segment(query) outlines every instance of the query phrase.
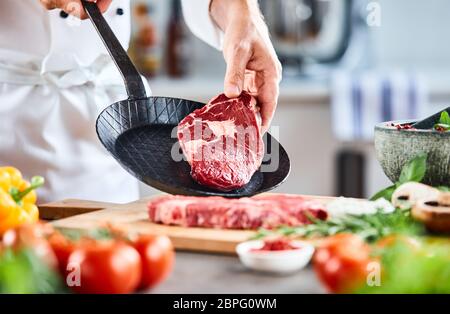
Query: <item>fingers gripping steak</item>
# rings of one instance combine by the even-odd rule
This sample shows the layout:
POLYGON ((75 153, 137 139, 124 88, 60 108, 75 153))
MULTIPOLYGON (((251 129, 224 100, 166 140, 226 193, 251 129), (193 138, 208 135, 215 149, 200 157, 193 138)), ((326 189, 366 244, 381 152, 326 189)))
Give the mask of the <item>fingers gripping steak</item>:
POLYGON ((260 167, 264 153, 264 146, 261 131, 261 119, 256 103, 256 99, 247 92, 242 92, 239 98, 229 99, 223 94, 214 98, 204 107, 196 110, 183 119, 178 126, 178 138, 183 152, 191 168, 191 174, 194 180, 201 184, 218 190, 227 191, 233 190, 241 187, 248 183, 256 170, 260 167))
POLYGON ((175 225, 189 227, 200 227, 230 229, 257 229, 261 227, 270 229, 281 225, 294 226, 302 225, 309 222, 307 213, 319 219, 327 219, 327 213, 323 204, 297 195, 272 194, 248 198, 228 199, 221 197, 204 197, 164 195, 154 199, 148 204, 149 217, 151 221, 168 225, 175 225))

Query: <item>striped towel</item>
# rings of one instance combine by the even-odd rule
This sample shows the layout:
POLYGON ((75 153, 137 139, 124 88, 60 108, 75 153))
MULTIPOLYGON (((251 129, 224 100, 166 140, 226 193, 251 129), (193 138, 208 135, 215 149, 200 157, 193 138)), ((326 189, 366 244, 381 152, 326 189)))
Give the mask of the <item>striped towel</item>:
POLYGON ((418 76, 400 72, 385 73, 373 72, 366 72, 355 74, 344 72, 337 72, 332 76, 331 89, 332 119, 334 133, 337 139, 344 141, 353 141, 357 140, 372 141, 374 126, 381 122, 393 120, 415 119, 425 115, 428 98, 424 80, 418 76))

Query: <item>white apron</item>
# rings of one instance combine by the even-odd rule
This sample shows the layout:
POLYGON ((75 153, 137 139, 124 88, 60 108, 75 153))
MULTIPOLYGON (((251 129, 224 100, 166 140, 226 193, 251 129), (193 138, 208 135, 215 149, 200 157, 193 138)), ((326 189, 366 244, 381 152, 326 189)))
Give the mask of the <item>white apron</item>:
MULTIPOLYGON (((13 15, 16 25, 7 25, 10 30, 25 23, 29 26, 19 36, 2 39, 0 49, 0 164, 16 166, 29 178, 37 174, 45 176, 47 183, 39 192, 39 202, 44 202, 67 198, 78 198, 114 202, 126 202, 138 198, 138 182, 123 170, 107 153, 98 141, 95 130, 95 121, 100 111, 106 106, 118 100, 125 99, 126 95, 121 78, 89 21, 78 21, 71 17, 62 17, 59 10, 47 11, 42 8, 37 0, 1 0, 0 5, 0 21, 13 15)), ((129 44, 129 0, 115 0, 105 16, 125 47, 129 44), (117 15, 117 7, 123 8, 125 14, 117 15)))
MULTIPOLYGON (((37 0, 0 0, 0 165, 9 165, 19 168, 27 179, 34 175, 44 175, 48 183, 39 192, 39 203, 68 198, 77 198, 113 202, 128 202, 138 198, 138 182, 122 169, 100 144, 95 131, 95 121, 100 111, 109 104, 127 98, 121 78, 89 20, 82 21, 62 15, 60 10, 45 11, 37 0)), ((185 0, 183 6, 191 4, 200 8, 200 14, 191 8, 191 14, 186 15, 187 21, 196 33, 216 47, 220 46, 221 36, 209 18, 208 11, 209 0, 185 0), (205 34, 198 33, 202 28, 205 34)), ((124 47, 127 48, 130 34, 130 9, 129 0, 114 0, 104 16, 124 47)))

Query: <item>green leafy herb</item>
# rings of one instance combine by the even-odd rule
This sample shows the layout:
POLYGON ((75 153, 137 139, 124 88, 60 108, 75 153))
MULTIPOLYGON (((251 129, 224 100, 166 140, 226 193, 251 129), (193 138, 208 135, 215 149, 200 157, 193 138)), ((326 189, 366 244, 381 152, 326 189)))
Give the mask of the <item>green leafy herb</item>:
POLYGON ((114 238, 114 236, 111 229, 107 228, 98 228, 88 232, 87 236, 90 238, 98 240, 106 240, 114 238))
POLYGON ((450 125, 450 116, 448 112, 447 111, 443 111, 441 114, 440 118, 439 123, 450 125))
POLYGON ((402 169, 398 182, 400 184, 408 182, 421 182, 424 177, 426 169, 427 154, 420 154, 407 163, 402 169))
POLYGON ((76 229, 58 229, 58 231, 62 233, 66 238, 72 241, 77 241, 83 238, 86 238, 98 240, 106 240, 113 239, 114 237, 113 231, 109 228, 105 227, 106 228, 98 228, 87 231, 84 231, 76 229))
POLYGON ((440 116, 439 122, 436 125, 435 123, 434 129, 440 131, 449 131, 450 129, 450 116, 447 111, 443 111, 440 116))
POLYGON ((376 194, 371 197, 371 200, 376 200, 380 198, 384 198, 389 201, 391 201, 392 195, 396 188, 402 184, 409 182, 421 182, 425 176, 426 170, 427 155, 428 154, 424 153, 417 156, 404 165, 403 167, 398 181, 393 185, 376 193, 376 194))
POLYGON ((83 232, 77 229, 64 229, 56 228, 65 238, 71 241, 77 241, 81 239, 83 235, 83 232))
POLYGON ((392 185, 378 192, 371 197, 370 200, 374 201, 380 198, 385 198, 385 199, 390 201, 392 199, 392 195, 395 190, 397 187, 397 185, 392 185))
POLYGON ((379 211, 374 214, 352 215, 348 215, 338 218, 330 218, 326 220, 317 219, 309 215, 308 218, 312 223, 296 227, 283 226, 273 230, 261 229, 254 238, 259 239, 263 238, 269 235, 278 235, 307 238, 312 237, 318 237, 331 236, 335 234, 348 232, 357 234, 366 240, 370 242, 391 234, 396 234, 419 235, 424 233, 423 226, 412 219, 409 209, 397 209, 391 213, 386 213, 379 211))

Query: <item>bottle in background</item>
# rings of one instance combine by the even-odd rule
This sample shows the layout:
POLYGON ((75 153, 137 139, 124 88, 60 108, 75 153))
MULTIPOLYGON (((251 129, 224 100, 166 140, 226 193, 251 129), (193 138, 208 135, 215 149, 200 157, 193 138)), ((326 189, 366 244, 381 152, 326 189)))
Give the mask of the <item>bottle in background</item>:
POLYGON ((158 51, 158 42, 156 26, 151 19, 149 14, 150 14, 151 9, 148 4, 141 2, 136 2, 133 7, 133 21, 135 28, 130 44, 129 51, 128 51, 131 58, 140 72, 147 77, 154 77, 157 73, 160 67, 161 61, 160 63, 161 57, 158 51))
POLYGON ((167 29, 168 36, 167 49, 167 56, 166 60, 167 64, 167 74, 171 77, 175 77, 177 78, 185 76, 189 71, 189 63, 191 48, 189 40, 189 32, 182 16, 181 0, 172 0, 171 7, 171 12, 167 29))

